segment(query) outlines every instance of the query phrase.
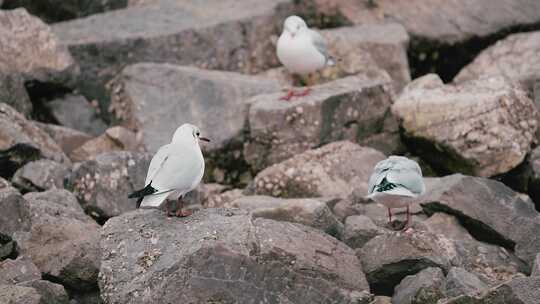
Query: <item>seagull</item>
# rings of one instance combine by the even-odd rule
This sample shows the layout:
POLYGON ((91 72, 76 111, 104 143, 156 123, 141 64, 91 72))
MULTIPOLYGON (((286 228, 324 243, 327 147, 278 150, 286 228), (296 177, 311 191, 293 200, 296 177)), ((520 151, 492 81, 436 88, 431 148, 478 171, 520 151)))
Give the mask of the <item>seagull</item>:
MULTIPOLYGON (((308 28, 305 22, 302 18, 293 15, 286 18, 284 24, 283 31, 277 42, 277 57, 290 73, 304 75, 314 72, 326 66, 331 66, 335 65, 335 61, 328 53, 324 38, 317 32, 308 28)), ((288 101, 295 96, 306 96, 311 91, 308 86, 303 92, 294 92, 292 88, 288 90, 288 94, 279 99, 288 101)))
MULTIPOLYGON (((154 156, 150 163, 145 182, 145 187, 128 195, 129 198, 138 198, 136 207, 158 207, 167 199, 177 199, 177 203, 175 215, 179 217, 188 216, 191 212, 182 210, 183 206, 182 200, 183 196, 197 187, 203 177, 205 165, 203 156, 199 145, 199 141, 204 141, 209 142, 210 140, 201 136, 199 128, 190 124, 183 124, 176 130, 170 143, 161 147, 154 156)), ((170 215, 169 210, 167 203, 167 215, 170 215)))
POLYGON ((369 179, 368 186, 368 198, 387 207, 388 209, 389 223, 392 223, 392 217, 391 208, 407 208, 407 220, 403 229, 406 230, 410 220, 409 205, 419 196, 425 193, 425 186, 420 166, 415 161, 402 156, 390 156, 390 157, 377 163, 372 174, 369 179))

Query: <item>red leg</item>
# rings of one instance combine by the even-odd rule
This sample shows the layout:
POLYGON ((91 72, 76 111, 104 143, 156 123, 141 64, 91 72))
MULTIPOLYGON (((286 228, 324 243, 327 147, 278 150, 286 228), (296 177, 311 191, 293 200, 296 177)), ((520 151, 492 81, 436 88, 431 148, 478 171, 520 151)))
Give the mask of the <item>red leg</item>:
POLYGON ((295 96, 295 92, 291 89, 289 89, 286 95, 285 95, 281 97, 280 96, 280 100, 290 101, 291 98, 295 96))
POLYGON ((389 223, 393 222, 392 221, 392 216, 391 209, 389 208, 387 208, 388 210, 389 223))
POLYGON ((184 204, 181 197, 179 197, 177 202, 176 215, 178 217, 184 217, 188 216, 192 214, 192 212, 185 210, 187 211, 183 211, 182 209, 184 204))

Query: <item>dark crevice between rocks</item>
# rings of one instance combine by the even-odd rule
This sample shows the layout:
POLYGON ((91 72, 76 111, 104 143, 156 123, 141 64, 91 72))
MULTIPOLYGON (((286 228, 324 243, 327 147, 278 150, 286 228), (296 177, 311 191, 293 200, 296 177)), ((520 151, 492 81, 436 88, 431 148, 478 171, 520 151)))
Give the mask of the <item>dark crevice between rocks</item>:
POLYGON ((54 124, 58 125, 59 123, 50 112, 46 105, 47 102, 63 96, 72 92, 71 89, 59 84, 36 81, 28 81, 24 83, 33 106, 33 110, 31 118, 40 122, 54 124))
POLYGON ((228 143, 221 149, 209 153, 205 153, 205 171, 204 182, 214 182, 238 188, 244 188, 253 177, 251 166, 246 162, 243 151, 243 140, 235 139, 228 143))
POLYGON ((0 261, 2 261, 6 259, 13 259, 13 260, 17 258, 19 254, 17 244, 18 243, 9 236, 0 232, 0 261))
POLYGON ((320 29, 328 29, 354 25, 347 18, 340 13, 338 9, 334 9, 323 12, 319 9, 317 9, 317 4, 313 1, 298 0, 294 0, 294 9, 297 13, 297 15, 303 18, 310 27, 314 27, 320 29))
POLYGON ((414 79, 429 73, 437 73, 445 83, 451 82, 463 67, 472 62, 479 53, 495 43, 511 34, 523 32, 535 31, 540 29, 540 23, 527 25, 521 25, 507 28, 485 37, 473 37, 464 42, 453 44, 448 44, 435 41, 425 38, 412 36, 408 50, 408 56, 411 78, 414 79))
POLYGON ((0 176, 6 179, 10 180, 16 171, 23 166, 28 163, 32 161, 36 161, 42 157, 41 151, 37 148, 32 145, 25 143, 18 143, 5 150, 0 150, 0 176))
MULTIPOLYGON (((421 258, 419 259, 413 259, 403 260, 395 263, 387 264, 381 267, 380 270, 367 274, 367 279, 370 286, 370 289, 373 294, 387 296, 391 297, 394 293, 394 289, 406 276, 415 274, 428 267, 439 267, 441 266, 428 259, 421 258)), ((445 273, 447 272, 443 269, 442 269, 445 273)))
POLYGON ((443 212, 455 216, 463 227, 468 231, 471 236, 480 241, 500 246, 512 251, 514 251, 516 243, 513 241, 508 239, 487 225, 482 222, 472 218, 459 211, 438 202, 428 202, 420 204, 424 212, 429 216, 430 216, 437 212, 443 212))
POLYGON ((467 175, 474 175, 473 166, 468 161, 464 159, 455 151, 450 147, 436 144, 426 139, 408 135, 404 129, 400 126, 400 133, 402 141, 413 154, 421 157, 423 161, 425 161, 438 176, 442 176, 451 174, 457 172, 467 175))
POLYGON ((66 291, 70 299, 76 299, 81 297, 85 297, 85 295, 98 294, 99 296, 100 291, 96 281, 95 285, 89 287, 85 286, 84 290, 80 290, 79 288, 75 288, 72 286, 66 285, 62 280, 55 276, 46 273, 42 273, 42 280, 44 280, 57 284, 62 285, 66 291))

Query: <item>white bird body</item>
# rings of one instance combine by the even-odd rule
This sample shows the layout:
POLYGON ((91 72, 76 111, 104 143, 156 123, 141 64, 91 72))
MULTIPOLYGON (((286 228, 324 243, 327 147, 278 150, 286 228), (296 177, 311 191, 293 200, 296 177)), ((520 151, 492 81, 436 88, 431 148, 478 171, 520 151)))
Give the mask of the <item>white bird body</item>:
POLYGON ((145 188, 134 193, 130 197, 140 197, 143 201, 139 203, 141 207, 158 207, 167 199, 177 199, 182 197, 187 193, 195 189, 202 179, 205 167, 204 160, 199 144, 199 132, 197 127, 188 124, 184 124, 176 130, 172 142, 161 147, 154 156, 150 163, 145 182, 145 188))
POLYGON ((391 156, 377 164, 369 180, 368 187, 368 197, 390 209, 407 207, 419 196, 425 192, 425 184, 424 184, 421 170, 418 164, 414 161, 405 157, 399 156, 391 156))
POLYGON ((316 71, 328 65, 332 65, 333 61, 329 56, 327 52, 325 42, 322 36, 318 33, 308 28, 304 20, 297 16, 290 16, 285 21, 283 31, 278 40, 276 49, 278 58, 282 64, 286 67, 289 72, 302 75, 308 74, 316 71))

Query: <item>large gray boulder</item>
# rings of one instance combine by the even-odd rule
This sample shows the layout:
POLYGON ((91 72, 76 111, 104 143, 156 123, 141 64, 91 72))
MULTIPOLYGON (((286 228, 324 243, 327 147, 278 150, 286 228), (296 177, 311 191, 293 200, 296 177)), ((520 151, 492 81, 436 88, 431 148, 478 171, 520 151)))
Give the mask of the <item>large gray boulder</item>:
POLYGON ((34 124, 47 133, 61 148, 66 155, 73 161, 72 152, 76 149, 81 146, 92 138, 90 135, 73 129, 65 127, 52 124, 41 123, 39 122, 34 122, 34 124))
POLYGON ((509 82, 503 76, 478 79, 458 85, 444 85, 437 75, 430 74, 415 80, 405 88, 392 107, 393 112, 400 118, 401 125, 412 149, 436 168, 441 170, 487 177, 507 172, 522 162, 529 151, 533 142, 535 133, 538 128, 538 112, 532 101, 522 88, 509 82))
POLYGON ((19 112, 27 117, 32 113, 33 106, 24 85, 24 76, 10 72, 0 72, 0 102, 5 103, 9 105, 19 112))
POLYGON ((43 192, 35 192, 29 193, 22 197, 16 190, 5 188, 0 191, 0 200, 1 208, 9 213, 0 222, 0 232, 10 235, 16 240, 21 254, 29 257, 43 275, 72 289, 82 291, 91 290, 96 287, 100 256, 99 249, 99 226, 89 217, 85 215, 75 197, 69 191, 56 189, 43 192))
POLYGON ((126 65, 139 62, 165 62, 183 65, 192 65, 207 69, 225 70, 254 73, 278 64, 274 45, 269 37, 280 30, 284 18, 292 12, 293 0, 273 0, 269 1, 249 0, 200 1, 196 0, 179 1, 175 0, 160 0, 154 5, 140 5, 66 22, 53 24, 53 29, 60 39, 62 45, 68 46, 75 60, 80 64, 83 74, 79 82, 83 94, 92 99, 100 99, 103 112, 107 111, 108 94, 103 86, 126 65))
POLYGON ((236 209, 206 209, 189 217, 168 219, 159 210, 140 210, 110 219, 103 228, 101 245, 103 252, 100 274, 100 289, 105 303, 124 303, 173 302, 198 303, 212 301, 236 303, 257 303, 264 301, 279 303, 323 303, 331 301, 342 303, 369 303, 371 298, 361 266, 353 251, 335 239, 315 229, 294 223, 281 222, 260 218, 254 219, 243 211, 236 209))
POLYGON ((69 160, 62 150, 50 136, 31 121, 27 120, 24 116, 8 105, 0 102, 0 150, 4 150, 9 148, 16 144, 21 143, 29 144, 39 150, 42 157, 63 163, 70 164, 69 160))
POLYGON ((120 126, 115 126, 105 130, 105 132, 99 136, 89 140, 72 150, 69 156, 73 161, 80 162, 95 159, 98 155, 115 151, 128 151, 137 152, 145 149, 141 145, 141 141, 137 134, 127 128, 120 126))
POLYGON ((375 148, 386 153, 390 153, 399 147, 399 136, 396 122, 390 111, 393 100, 393 93, 390 80, 385 71, 374 75, 361 75, 351 76, 328 83, 315 86, 310 94, 304 97, 294 99, 290 103, 279 99, 283 93, 259 95, 253 98, 251 107, 249 111, 249 138, 244 151, 247 162, 257 171, 305 151, 333 141, 342 140, 348 140, 375 148))
POLYGON ((136 209, 136 199, 128 199, 128 194, 145 186, 144 183, 152 155, 145 153, 140 153, 124 151, 118 151, 101 154, 91 160, 85 161, 76 165, 70 178, 70 182, 69 187, 77 197, 85 211, 100 221, 104 221, 110 217, 117 216, 125 212, 136 209))
POLYGON ((472 38, 489 36, 497 33, 505 29, 520 25, 532 25, 540 22, 540 17, 537 13, 540 9, 540 3, 535 0, 518 0, 509 2, 504 0, 479 0, 475 1, 461 0, 454 1, 436 0, 429 3, 429 10, 425 1, 420 0, 402 1, 384 0, 366 1, 344 0, 315 0, 314 7, 317 13, 339 17, 355 24, 376 24, 384 22, 400 22, 413 37, 451 45, 466 41, 472 38), (486 14, 486 7, 490 8, 490 13, 486 14))
POLYGON ((534 85, 540 77, 540 59, 538 55, 540 51, 540 31, 534 32, 513 34, 491 46, 483 51, 475 58, 473 62, 463 68, 454 79, 454 82, 460 83, 487 75, 503 75, 514 81, 518 81, 532 93, 534 85))
POLYGON ((515 252, 517 256, 531 266, 536 255, 540 250, 540 217, 533 204, 527 196, 524 201, 524 196, 511 190, 502 183, 489 179, 457 174, 440 178, 437 185, 427 192, 423 198, 422 207, 426 213, 443 212, 456 216, 473 237, 481 241, 498 245, 515 252))
POLYGON ((95 107, 91 105, 89 101, 84 96, 78 95, 68 94, 64 96, 47 102, 46 101, 45 106, 49 111, 52 118, 58 123, 63 126, 96 136, 104 132, 107 126, 99 117, 95 107))
POLYGON ((395 287, 395 291, 391 301, 394 303, 404 304, 423 303, 436 303, 439 299, 444 298, 444 290, 445 276, 441 269, 436 267, 429 267, 421 271, 414 275, 407 276, 395 287))
POLYGON ((56 188, 60 189, 64 189, 64 180, 69 174, 70 168, 64 164, 59 163, 46 159, 44 159, 28 163, 18 170, 15 173, 12 179, 12 183, 18 187, 28 192, 35 191, 42 191, 56 188))
POLYGON ((360 146, 354 143, 345 141, 331 143, 317 149, 306 151, 287 160, 269 167, 257 174, 250 188, 255 194, 288 198, 309 197, 347 197, 356 189, 361 192, 367 193, 367 182, 372 171, 377 162, 385 158, 384 154, 374 149, 360 146))
POLYGON ((466 294, 480 294, 485 291, 488 287, 486 283, 485 283, 476 276, 463 268, 457 267, 452 267, 449 271, 444 284, 444 293, 449 297, 454 297, 466 294))

